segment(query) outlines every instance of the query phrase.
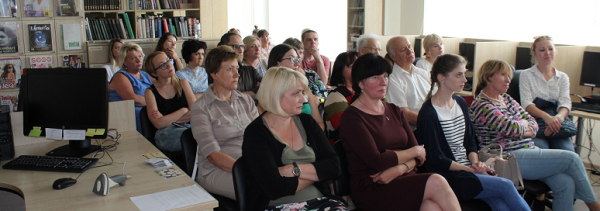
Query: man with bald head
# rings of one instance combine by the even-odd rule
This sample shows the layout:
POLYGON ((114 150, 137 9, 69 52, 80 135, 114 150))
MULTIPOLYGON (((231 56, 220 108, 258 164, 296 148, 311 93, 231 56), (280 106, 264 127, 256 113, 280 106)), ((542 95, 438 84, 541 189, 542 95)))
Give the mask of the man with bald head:
POLYGON ((430 73, 413 65, 415 58, 414 50, 409 40, 403 36, 398 36, 390 39, 387 44, 386 48, 393 63, 393 69, 392 73, 389 77, 389 83, 386 97, 388 101, 395 104, 400 107, 413 129, 416 129, 417 119, 418 113, 431 87, 431 80, 430 73))
POLYGON ((379 55, 381 51, 380 41, 380 37, 378 35, 372 34, 363 34, 358 38, 357 43, 357 51, 359 52, 359 56, 364 54, 371 53, 379 55))

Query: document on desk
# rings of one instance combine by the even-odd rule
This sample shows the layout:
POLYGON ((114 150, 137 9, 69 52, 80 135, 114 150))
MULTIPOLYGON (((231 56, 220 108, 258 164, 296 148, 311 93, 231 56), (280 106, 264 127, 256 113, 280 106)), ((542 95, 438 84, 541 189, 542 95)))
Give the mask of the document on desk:
POLYGON ((142 211, 158 211, 169 210, 179 208, 210 201, 214 199, 209 193, 196 185, 165 191, 139 196, 134 197, 130 197, 134 204, 142 211))

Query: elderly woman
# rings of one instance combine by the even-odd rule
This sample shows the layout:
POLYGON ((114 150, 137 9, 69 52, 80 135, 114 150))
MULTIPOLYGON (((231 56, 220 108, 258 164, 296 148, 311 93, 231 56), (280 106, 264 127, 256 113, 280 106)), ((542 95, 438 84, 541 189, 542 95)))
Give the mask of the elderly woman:
POLYGON ((144 95, 147 88, 152 85, 152 81, 148 73, 141 71, 144 55, 140 46, 134 43, 126 43, 121 46, 119 50, 119 67, 122 69, 115 73, 109 84, 110 95, 109 99, 110 101, 133 100, 135 105, 135 110, 137 131, 141 133, 141 125, 139 113, 142 107, 146 106, 144 95))
POLYGON ((183 69, 184 67, 183 62, 182 64, 181 59, 175 51, 177 43, 177 37, 168 31, 167 33, 163 34, 159 40, 158 41, 154 51, 162 51, 166 53, 170 59, 173 59, 174 63, 175 70, 177 71, 183 69))
POLYGON ((303 106, 303 113, 310 114, 324 130, 325 126, 318 108, 320 102, 317 97, 320 89, 318 84, 323 84, 319 77, 315 72, 308 70, 302 70, 299 65, 300 65, 300 58, 299 58, 296 50, 292 47, 285 44, 281 44, 274 47, 269 58, 268 67, 286 67, 299 72, 303 75, 308 79, 308 86, 304 96, 306 101, 306 102, 303 106))
POLYGON ((274 46, 270 43, 270 34, 266 29, 262 29, 257 32, 257 36, 260 40, 260 58, 263 59, 268 60, 268 59, 270 55, 270 51, 272 50, 274 46))
POLYGON ((268 60, 261 58, 261 44, 259 38, 255 36, 246 36, 243 40, 245 47, 244 55, 242 65, 255 67, 261 78, 263 77, 267 69, 267 64, 268 60))
POLYGON ((231 170, 234 163, 242 154, 243 132, 247 125, 259 115, 253 99, 249 95, 243 94, 237 90, 237 81, 239 77, 237 59, 239 55, 234 49, 228 46, 222 45, 210 51, 206 57, 205 66, 208 73, 213 79, 213 84, 192 106, 192 119, 191 123, 193 135, 200 148, 198 160, 199 164, 197 180, 200 185, 209 192, 235 199, 235 194, 231 170))
POLYGON ((452 93, 461 91, 467 81, 465 77, 466 67, 466 62, 463 57, 452 54, 446 54, 437 58, 432 68, 431 78, 432 84, 437 85, 437 92, 432 96, 430 91, 418 115, 418 128, 428 128, 424 130, 417 130, 416 134, 418 142, 426 146, 427 158, 425 165, 428 172, 437 173, 444 176, 454 191, 458 199, 464 200, 479 199, 484 200, 494 211, 514 211, 521 210, 526 211, 531 210, 519 194, 510 180, 487 174, 493 172, 491 168, 479 160, 477 150, 475 135, 469 113, 469 109, 465 100, 461 97, 452 93))
POLYGON ((304 99, 303 95, 307 85, 307 79, 299 72, 283 67, 273 67, 268 70, 257 95, 260 105, 267 111, 253 121, 245 130, 242 152, 248 166, 252 166, 248 171, 251 186, 246 188, 246 195, 251 197, 247 200, 249 210, 286 210, 290 209, 307 210, 347 210, 345 203, 330 195, 327 190, 327 182, 340 176, 340 167, 339 158, 330 145, 323 131, 310 115, 302 114, 301 110, 304 99))
POLYGON ((192 39, 185 41, 182 45, 182 49, 181 51, 183 58, 187 64, 186 67, 176 72, 176 76, 182 79, 186 79, 192 89, 194 95, 198 99, 208 88, 208 75, 206 72, 205 68, 201 67, 204 59, 204 55, 207 48, 207 46, 205 42, 192 39))
POLYGON ((366 54, 359 57, 355 62, 352 68, 352 82, 353 90, 357 93, 353 98, 353 103, 345 110, 341 120, 340 131, 340 140, 345 149, 349 167, 352 200, 357 207, 362 210, 461 210, 457 198, 444 178, 437 174, 416 174, 416 168, 425 162, 426 154, 425 148, 418 144, 407 120, 399 107, 382 101, 386 93, 389 75, 392 71, 392 66, 383 57, 372 54, 366 54))
MULTIPOLYGON (((564 211, 573 210, 573 199, 576 198, 584 201, 590 210, 600 210, 600 206, 590 184, 584 167, 578 155, 571 151, 552 149, 541 149, 537 147, 532 139, 538 130, 538 126, 534 118, 511 97, 506 93, 512 77, 512 69, 507 62, 496 60, 491 60, 484 63, 478 72, 479 83, 476 90, 482 90, 476 97, 470 108, 476 134, 481 148, 493 143, 500 144, 506 152, 515 154, 523 179, 544 181, 553 191, 553 209, 564 211)), ((535 201, 533 205, 540 204, 544 201, 535 201)))
POLYGON ((544 149, 561 149, 574 151, 574 149, 571 137, 563 138, 552 138, 560 130, 562 122, 569 113, 571 109, 570 88, 568 75, 552 66, 555 52, 555 47, 551 37, 547 36, 541 36, 536 38, 531 47, 532 54, 536 61, 536 65, 522 72, 519 83, 521 102, 523 108, 539 121, 543 120, 547 125, 546 129, 543 134, 547 137, 542 139, 539 134, 533 139, 537 147, 544 149), (536 98, 548 101, 554 101, 558 106, 556 115, 551 115, 538 107, 535 103, 536 98))
POLYGON ((352 77, 351 79, 352 66, 358 56, 358 52, 345 52, 338 55, 335 61, 329 83, 330 86, 337 86, 328 96, 324 103, 325 119, 329 133, 330 142, 334 142, 339 139, 338 128, 341 123, 341 117, 345 109, 348 107, 351 100, 355 93, 352 87, 352 77))
POLYGON ((157 147, 161 150, 173 152, 181 151, 181 144, 180 140, 181 134, 189 127, 191 113, 189 108, 196 99, 192 92, 192 90, 186 79, 180 79, 175 76, 175 71, 173 65, 173 60, 168 57, 163 51, 155 51, 146 58, 144 68, 149 75, 155 79, 154 84, 149 87, 145 92, 145 97, 148 117, 152 124, 158 129, 155 135, 155 140, 157 147))
POLYGON ((431 34, 426 36, 423 40, 423 45, 425 52, 425 59, 422 59, 417 62, 416 66, 429 72, 431 71, 433 64, 437 57, 443 54, 444 52, 444 47, 442 37, 436 34, 431 34))
POLYGON ((120 46, 124 43, 121 39, 116 38, 116 39, 111 40, 109 44, 109 49, 108 53, 109 63, 103 66, 107 71, 107 77, 109 82, 117 71, 119 70, 118 62, 118 58, 119 54, 118 54, 120 46))

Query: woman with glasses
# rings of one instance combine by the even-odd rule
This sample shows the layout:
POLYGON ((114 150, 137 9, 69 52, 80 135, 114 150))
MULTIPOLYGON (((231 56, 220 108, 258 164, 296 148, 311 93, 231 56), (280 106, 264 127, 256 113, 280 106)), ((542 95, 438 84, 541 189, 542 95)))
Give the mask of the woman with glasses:
POLYGON ((173 65, 173 59, 169 59, 166 53, 161 51, 157 51, 147 56, 144 68, 151 77, 155 79, 154 84, 145 90, 145 95, 147 114, 154 127, 158 129, 155 135, 155 140, 157 148, 164 151, 174 152, 181 151, 181 144, 180 139, 182 132, 191 126, 189 124, 191 115, 190 108, 192 104, 196 99, 189 84, 186 79, 180 79, 175 75, 175 71, 173 65))
POLYGON ((252 66, 256 69, 261 78, 263 77, 267 69, 267 64, 268 60, 261 57, 261 44, 259 38, 255 36, 246 36, 243 40, 245 46, 245 50, 243 58, 242 65, 252 66))
POLYGON ((444 49, 442 37, 436 34, 431 34, 426 36, 423 40, 423 45, 425 52, 425 59, 422 59, 417 62, 415 66, 428 71, 429 72, 431 71, 433 64, 437 57, 443 54, 444 53, 444 49))
POLYGON ((280 44, 273 48, 269 56, 268 68, 280 66, 281 67, 287 67, 303 74, 308 80, 308 86, 305 93, 306 103, 303 107, 303 113, 310 114, 317 122, 323 130, 325 127, 318 108, 320 102, 319 97, 325 98, 324 92, 326 90, 319 76, 313 71, 308 69, 304 70, 300 67, 301 60, 298 56, 296 49, 289 45, 285 44, 280 44))
POLYGON ((181 52, 184 59, 188 66, 176 72, 176 76, 182 79, 186 79, 192 88, 193 94, 198 98, 204 93, 209 86, 208 83, 208 75, 204 67, 201 67, 204 59, 204 54, 207 48, 207 46, 205 42, 192 39, 186 41, 182 44, 182 48, 181 52))
POLYGON ((152 85, 152 81, 147 72, 141 71, 143 62, 144 54, 140 46, 134 43, 124 43, 119 50, 119 65, 121 69, 114 75, 109 84, 110 95, 109 100, 111 101, 134 100, 135 108, 137 131, 141 133, 141 124, 139 114, 142 107, 146 106, 146 104, 144 96, 146 88, 152 85))
POLYGON ((167 54, 168 57, 174 61, 174 66, 176 71, 184 68, 184 66, 175 50, 177 43, 177 37, 172 34, 173 33, 168 32, 168 33, 163 34, 161 38, 158 41, 154 51, 162 51, 167 54))

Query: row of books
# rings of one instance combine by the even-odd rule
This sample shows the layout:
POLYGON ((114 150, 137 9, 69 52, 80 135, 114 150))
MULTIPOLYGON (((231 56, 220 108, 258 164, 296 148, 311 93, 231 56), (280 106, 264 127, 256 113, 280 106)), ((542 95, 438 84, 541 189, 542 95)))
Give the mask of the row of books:
POLYGON ((118 19, 103 18, 91 19, 86 18, 86 34, 87 40, 109 40, 117 38, 122 39, 135 39, 136 37, 133 32, 131 24, 128 17, 127 13, 118 14, 118 19))
POLYGON ((133 0, 84 0, 84 10, 133 10, 134 8, 133 0))
POLYGON ((181 9, 181 0, 138 0, 139 5, 138 9, 146 10, 159 9, 157 10, 168 9, 181 9))
POLYGON ((364 12, 360 11, 361 12, 357 12, 352 15, 351 26, 364 26, 364 12))
POLYGON ((154 16, 148 16, 142 15, 142 17, 137 17, 137 23, 136 23, 138 35, 139 38, 159 38, 165 33, 170 32, 176 36, 181 37, 195 36, 195 26, 196 18, 188 17, 181 17, 161 18, 154 16))

